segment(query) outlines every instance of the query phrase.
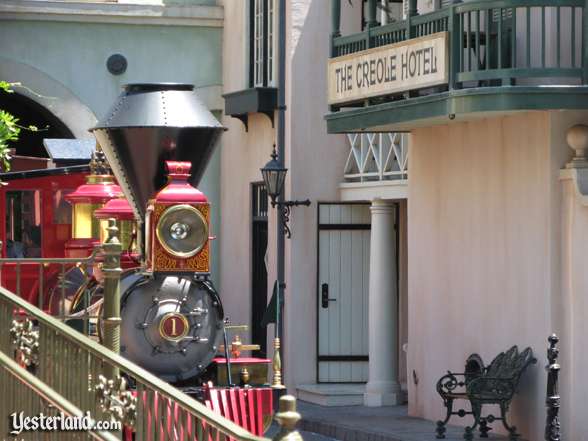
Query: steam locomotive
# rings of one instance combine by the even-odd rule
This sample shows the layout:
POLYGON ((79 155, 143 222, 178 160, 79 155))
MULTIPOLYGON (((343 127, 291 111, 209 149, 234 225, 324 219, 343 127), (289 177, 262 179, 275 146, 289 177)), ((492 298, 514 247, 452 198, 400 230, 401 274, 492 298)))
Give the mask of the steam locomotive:
MULTIPOLYGON (((57 191, 78 186, 63 197, 74 204, 73 237, 63 237, 53 254, 60 256, 62 247, 66 256, 87 256, 98 242, 95 232, 88 238, 75 238, 80 216, 92 216, 92 224, 110 216, 109 207, 131 226, 129 232, 122 228, 126 251, 121 279, 121 354, 163 379, 177 385, 200 384, 210 376, 210 367, 224 341, 225 365, 229 367, 223 305, 210 277, 210 223, 211 207, 205 195, 196 188, 212 155, 217 139, 225 129, 197 98, 190 84, 131 84, 126 86, 111 110, 91 131, 94 135, 118 183, 107 181, 106 176, 82 167, 73 167, 39 175, 40 182, 30 184, 45 192, 36 199, 54 198, 57 191), (98 181, 107 195, 103 200, 83 185, 98 181), (109 204, 96 204, 96 199, 104 203, 109 198, 109 204)), ((101 296, 101 286, 95 279, 82 290, 76 278, 80 268, 69 268, 67 275, 73 288, 66 307, 73 312, 82 304, 94 304, 101 296), (80 302, 79 293, 90 297, 80 302)), ((34 284, 35 274, 32 270, 22 295, 55 313, 64 305, 55 306, 47 294, 42 302, 36 294, 40 288, 34 284)), ((19 174, 3 174, 8 184, 0 193, 0 215, 9 216, 10 195, 18 186, 19 174)), ((18 228, 3 232, 4 255, 10 257, 7 242, 17 243, 18 228)), ((3 285, 13 290, 16 282, 9 277, 11 271, 4 262, 1 272, 3 285)), ((49 295, 58 283, 54 274, 45 289, 49 295)), ((21 183, 35 178, 29 173, 21 176, 21 183)), ((56 204, 48 199, 47 204, 55 210, 56 204)), ((270 360, 261 360, 267 367, 270 360)), ((50 227, 42 224, 42 231, 50 227)))
POLYGON ((196 188, 204 172, 223 127, 196 97, 192 86, 173 84, 135 84, 127 86, 107 116, 92 129, 137 220, 138 230, 146 232, 139 246, 144 258, 140 269, 125 272, 121 280, 122 304, 121 352, 129 359, 170 382, 184 381, 200 375, 213 359, 222 341, 224 315, 220 299, 210 279, 210 206, 206 197, 196 188))

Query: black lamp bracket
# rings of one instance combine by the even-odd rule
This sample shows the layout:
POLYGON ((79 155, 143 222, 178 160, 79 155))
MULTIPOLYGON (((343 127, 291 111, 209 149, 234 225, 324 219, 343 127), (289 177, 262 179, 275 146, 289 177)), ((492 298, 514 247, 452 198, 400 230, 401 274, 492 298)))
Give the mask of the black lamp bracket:
POLYGON ((281 201, 272 201, 271 203, 274 208, 277 206, 280 211, 282 215, 282 222, 286 238, 291 239, 291 231, 288 225, 290 220, 291 208, 295 206, 310 206, 311 202, 308 198, 307 200, 281 201))

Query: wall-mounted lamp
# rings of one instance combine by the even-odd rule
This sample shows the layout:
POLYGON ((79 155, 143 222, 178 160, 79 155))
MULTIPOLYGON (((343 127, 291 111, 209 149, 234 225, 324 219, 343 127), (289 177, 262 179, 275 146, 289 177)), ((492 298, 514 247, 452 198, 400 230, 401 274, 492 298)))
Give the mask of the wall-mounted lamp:
POLYGON ((271 200, 272 207, 278 207, 281 211, 284 230, 287 238, 291 238, 291 232, 288 225, 291 209, 294 206, 309 206, 311 203, 309 199, 304 200, 284 201, 278 201, 277 199, 282 193, 285 180, 288 169, 284 167, 278 159, 278 156, 274 145, 270 160, 261 170, 262 176, 269 196, 271 200))

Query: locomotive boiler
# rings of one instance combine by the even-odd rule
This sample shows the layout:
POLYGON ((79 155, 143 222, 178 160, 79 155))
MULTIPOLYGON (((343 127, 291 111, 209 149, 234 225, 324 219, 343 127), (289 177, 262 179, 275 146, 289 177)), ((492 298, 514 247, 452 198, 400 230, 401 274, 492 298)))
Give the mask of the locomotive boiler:
POLYGON ((124 272, 121 278, 121 354, 165 380, 174 383, 185 382, 199 377, 211 362, 223 340, 224 318, 221 300, 210 278, 210 205, 205 195, 196 188, 205 170, 223 127, 197 98, 191 85, 177 84, 128 84, 107 116, 92 129, 133 212, 138 225, 137 238, 141 266, 124 272))

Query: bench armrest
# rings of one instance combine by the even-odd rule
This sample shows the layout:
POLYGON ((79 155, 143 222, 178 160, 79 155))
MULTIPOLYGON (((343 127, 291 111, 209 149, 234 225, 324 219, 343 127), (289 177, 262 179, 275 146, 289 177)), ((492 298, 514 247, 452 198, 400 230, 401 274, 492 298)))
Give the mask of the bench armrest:
POLYGON ((448 373, 439 379, 437 383, 436 388, 441 397, 445 400, 448 394, 457 392, 456 389, 465 387, 466 384, 465 379, 465 373, 453 373, 448 371, 448 373))
POLYGON ((466 391, 469 399, 475 401, 483 400, 486 401, 510 401, 512 398, 516 390, 516 383, 514 378, 505 378, 482 376, 472 380, 467 384, 466 391))

